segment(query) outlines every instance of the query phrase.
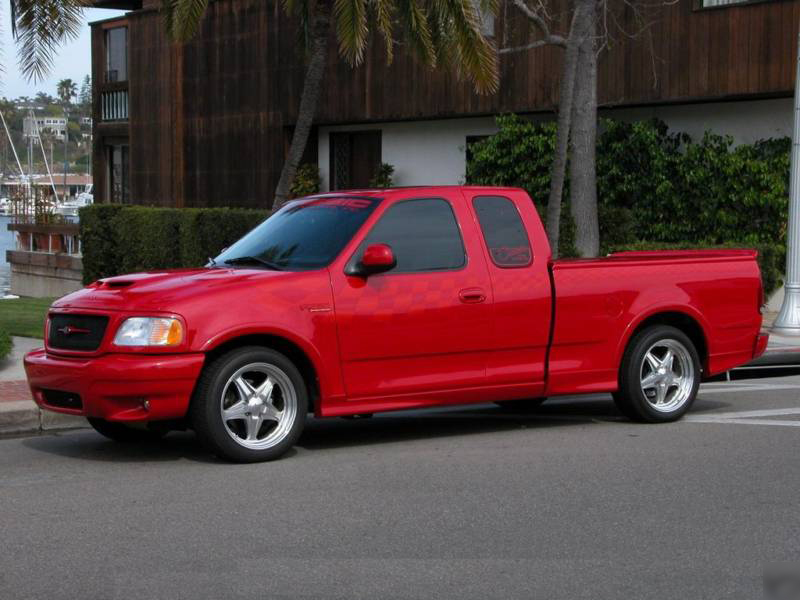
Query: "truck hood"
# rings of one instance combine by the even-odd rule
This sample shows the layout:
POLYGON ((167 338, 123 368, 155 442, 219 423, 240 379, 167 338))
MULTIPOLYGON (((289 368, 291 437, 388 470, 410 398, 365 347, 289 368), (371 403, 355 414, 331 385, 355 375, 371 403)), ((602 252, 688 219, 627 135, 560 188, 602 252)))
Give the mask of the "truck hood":
POLYGON ((250 287, 255 283, 265 283, 269 281, 284 281, 296 277, 300 273, 241 268, 195 268, 146 272, 101 279, 83 289, 70 294, 54 302, 53 308, 81 308, 98 310, 139 310, 144 309, 168 312, 180 312, 183 306, 201 301, 212 295, 229 293, 237 288, 250 287))

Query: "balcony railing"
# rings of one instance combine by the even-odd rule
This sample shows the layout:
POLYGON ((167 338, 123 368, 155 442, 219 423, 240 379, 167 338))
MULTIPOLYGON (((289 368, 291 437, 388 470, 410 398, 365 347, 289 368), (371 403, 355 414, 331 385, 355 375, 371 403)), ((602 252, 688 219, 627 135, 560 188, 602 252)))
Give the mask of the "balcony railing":
POLYGON ((128 89, 105 91, 101 92, 101 117, 102 121, 128 121, 128 89))

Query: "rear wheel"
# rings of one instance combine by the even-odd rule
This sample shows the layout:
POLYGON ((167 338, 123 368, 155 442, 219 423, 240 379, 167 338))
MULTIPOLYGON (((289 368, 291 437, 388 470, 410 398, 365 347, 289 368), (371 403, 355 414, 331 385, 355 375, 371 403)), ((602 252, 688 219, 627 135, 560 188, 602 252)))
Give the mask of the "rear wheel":
POLYGON ((87 419, 90 425, 99 433, 105 437, 114 441, 125 443, 130 443, 152 441, 162 438, 168 432, 165 430, 154 430, 134 427, 120 423, 108 421, 104 419, 89 417, 87 419))
POLYGON ((281 353, 262 347, 245 347, 230 351, 215 360, 204 369, 197 386, 190 409, 190 419, 197 435, 204 444, 220 457, 237 462, 255 462, 272 460, 281 456, 295 444, 304 427, 308 404, 307 391, 303 378, 292 362, 281 353))
POLYGON ((510 411, 521 412, 533 410, 542 405, 547 399, 547 397, 536 397, 538 398, 519 399, 515 400, 499 401, 494 403, 502 408, 510 411))
POLYGON ((657 423, 677 420, 687 412, 696 398, 701 376, 701 364, 696 348, 688 336, 675 327, 658 325, 646 329, 639 333, 631 340, 623 358, 620 370, 620 389, 614 396, 617 407, 628 417, 637 421, 657 423))

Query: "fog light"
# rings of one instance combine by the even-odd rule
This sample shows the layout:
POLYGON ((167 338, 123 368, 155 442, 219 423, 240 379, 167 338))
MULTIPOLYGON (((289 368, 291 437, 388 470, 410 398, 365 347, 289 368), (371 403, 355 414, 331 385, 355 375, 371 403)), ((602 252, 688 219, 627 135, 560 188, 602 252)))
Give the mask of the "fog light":
POLYGON ((142 407, 145 411, 149 411, 150 409, 150 404, 149 400, 146 399, 142 401, 142 407))

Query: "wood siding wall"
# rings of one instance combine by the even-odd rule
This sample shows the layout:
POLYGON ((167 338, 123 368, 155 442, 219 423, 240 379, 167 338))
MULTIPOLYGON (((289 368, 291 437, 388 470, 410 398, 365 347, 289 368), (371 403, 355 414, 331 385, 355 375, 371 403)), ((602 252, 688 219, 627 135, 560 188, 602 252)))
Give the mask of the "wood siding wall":
MULTIPOLYGON (((208 16, 196 39, 180 47, 166 41, 160 14, 153 10, 129 13, 131 192, 134 202, 162 205, 195 206, 223 205, 268 206, 281 167, 287 140, 299 103, 303 69, 296 47, 297 29, 275 0, 222 0, 210 3, 208 16)), ((791 95, 800 0, 781 0, 708 10, 694 10, 694 0, 681 0, 662 9, 649 34, 632 40, 620 35, 600 60, 599 100, 607 106, 702 101, 791 95)), ((317 122, 321 124, 439 118, 500 113, 549 111, 556 105, 562 51, 551 47, 503 57, 501 87, 496 95, 480 96, 450 73, 425 69, 400 51, 392 65, 387 67, 381 41, 371 47, 364 65, 353 70, 337 58, 333 44, 317 122)), ((96 151, 95 168, 98 198, 103 198, 104 138, 120 135, 119 127, 101 124, 97 106, 102 84, 95 86, 96 151)), ((525 24, 511 5, 498 17, 497 38, 500 44, 516 45, 525 41, 525 24)), ((93 26, 94 80, 102 83, 102 33, 100 24, 93 26)))

